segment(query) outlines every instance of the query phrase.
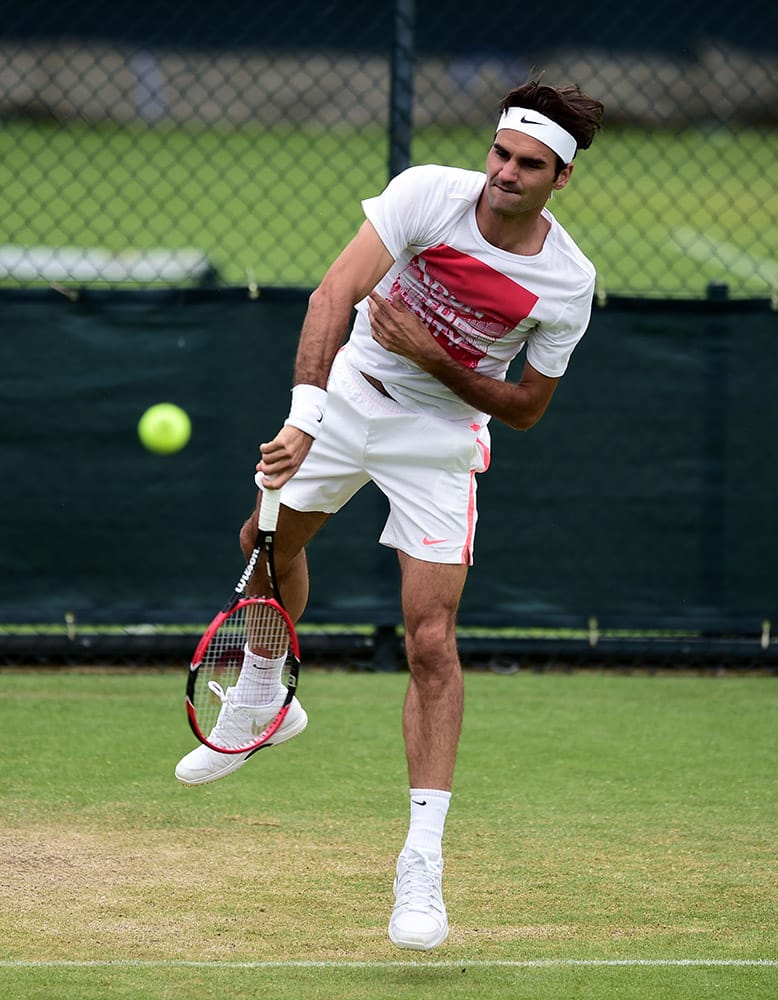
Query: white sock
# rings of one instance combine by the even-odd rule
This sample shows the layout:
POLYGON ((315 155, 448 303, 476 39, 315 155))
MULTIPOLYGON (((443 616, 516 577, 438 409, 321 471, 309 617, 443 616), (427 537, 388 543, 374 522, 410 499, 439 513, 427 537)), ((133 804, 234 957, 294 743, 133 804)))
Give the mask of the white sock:
POLYGON ((282 677, 286 659, 286 654, 274 659, 269 659, 253 653, 246 645, 244 651, 244 661, 235 688, 235 699, 238 704, 253 706, 263 706, 272 703, 283 689, 282 677))
POLYGON ((451 792, 440 790, 411 788, 410 793, 410 827, 404 847, 415 849, 436 857, 442 856, 442 838, 451 796, 451 792))

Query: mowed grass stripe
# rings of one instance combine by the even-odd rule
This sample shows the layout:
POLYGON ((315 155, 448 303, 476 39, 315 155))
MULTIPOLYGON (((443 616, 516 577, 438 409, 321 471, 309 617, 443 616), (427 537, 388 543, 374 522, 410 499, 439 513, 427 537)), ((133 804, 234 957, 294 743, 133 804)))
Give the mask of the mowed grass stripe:
MULTIPOLYGON (((92 128, 77 124, 57 128, 45 123, 8 122, 0 133, 0 217, 4 224, 4 242, 23 245, 102 247, 112 250, 195 247, 206 251, 226 285, 294 285, 311 288, 362 221, 360 199, 379 193, 387 178, 386 135, 379 129, 170 129, 92 128)), ((778 130, 689 129, 671 133, 609 128, 578 158, 573 182, 550 207, 596 265, 604 294, 703 297, 708 282, 728 282, 734 296, 769 296, 774 272, 759 262, 778 258, 778 188, 770 179, 778 151, 778 130), (674 235, 683 228, 700 234, 710 252, 698 260, 674 235)), ((488 126, 481 132, 465 129, 424 129, 413 135, 412 163, 439 162, 481 170, 492 135, 488 126)))

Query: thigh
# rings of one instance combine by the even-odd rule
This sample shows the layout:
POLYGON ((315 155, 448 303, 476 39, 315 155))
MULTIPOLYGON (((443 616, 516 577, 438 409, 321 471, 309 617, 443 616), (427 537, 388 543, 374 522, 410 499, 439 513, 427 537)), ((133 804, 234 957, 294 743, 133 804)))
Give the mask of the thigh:
POLYGON ((454 641, 457 613, 468 572, 467 565, 438 563, 418 559, 403 552, 397 552, 401 571, 401 596, 404 621, 407 633, 413 637, 426 628, 436 633, 439 639, 454 641))
MULTIPOLYGON (((276 566, 279 572, 298 555, 328 519, 329 515, 321 511, 300 512, 283 504, 283 494, 274 546, 276 566)), ((263 492, 259 489, 254 513, 244 524, 241 535, 244 553, 248 553, 255 543, 259 513, 263 492)))

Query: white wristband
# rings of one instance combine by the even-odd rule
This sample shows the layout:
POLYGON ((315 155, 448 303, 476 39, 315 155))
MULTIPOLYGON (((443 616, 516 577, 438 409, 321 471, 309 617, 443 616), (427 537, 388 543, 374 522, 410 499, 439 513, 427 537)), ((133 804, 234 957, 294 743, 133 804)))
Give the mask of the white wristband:
POLYGON ((289 415, 285 421, 284 426, 291 425, 315 438, 319 432, 327 408, 327 390, 308 384, 298 384, 292 388, 292 401, 289 415))

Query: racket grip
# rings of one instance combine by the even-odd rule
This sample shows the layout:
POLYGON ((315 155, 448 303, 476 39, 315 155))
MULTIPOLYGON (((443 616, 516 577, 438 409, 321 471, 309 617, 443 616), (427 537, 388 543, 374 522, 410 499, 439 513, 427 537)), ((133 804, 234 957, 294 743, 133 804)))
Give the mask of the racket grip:
POLYGON ((258 523, 259 532, 275 531, 278 519, 281 499, 281 490, 264 487, 260 509, 258 523))

